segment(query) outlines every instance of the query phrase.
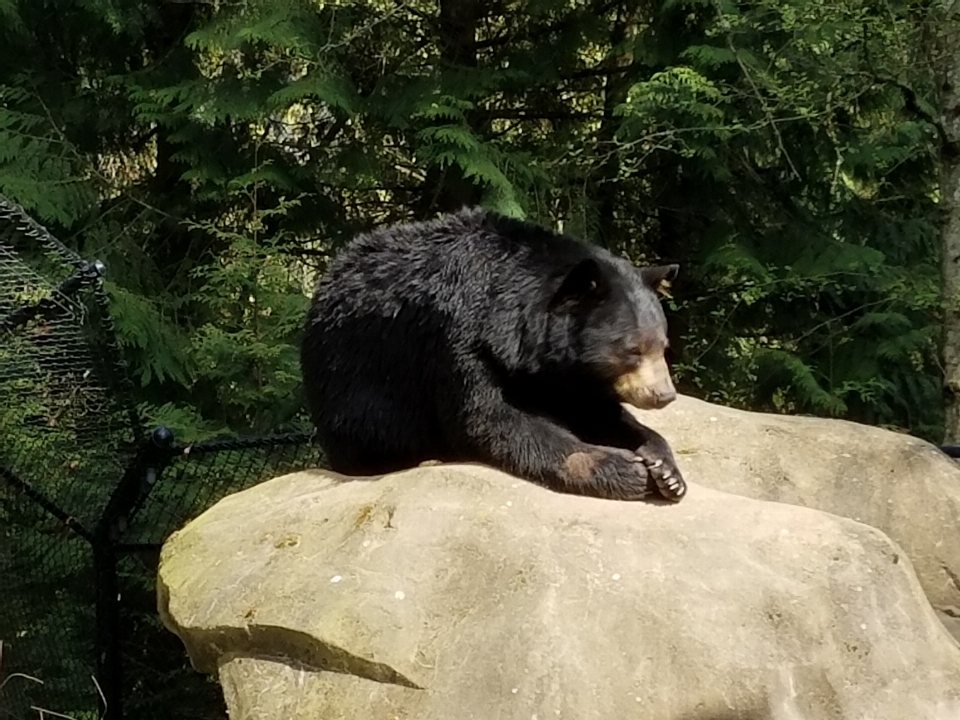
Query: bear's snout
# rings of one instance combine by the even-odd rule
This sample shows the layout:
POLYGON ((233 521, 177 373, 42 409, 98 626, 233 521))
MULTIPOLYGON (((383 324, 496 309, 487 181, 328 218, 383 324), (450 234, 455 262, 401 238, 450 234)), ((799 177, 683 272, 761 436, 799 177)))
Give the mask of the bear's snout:
POLYGON ((661 409, 675 400, 677 396, 665 358, 661 355, 645 356, 636 367, 618 377, 614 385, 615 391, 621 400, 640 409, 661 409))
POLYGON ((657 409, 662 408, 674 401, 677 396, 677 394, 671 383, 671 386, 669 389, 661 391, 655 391, 655 406, 657 409))

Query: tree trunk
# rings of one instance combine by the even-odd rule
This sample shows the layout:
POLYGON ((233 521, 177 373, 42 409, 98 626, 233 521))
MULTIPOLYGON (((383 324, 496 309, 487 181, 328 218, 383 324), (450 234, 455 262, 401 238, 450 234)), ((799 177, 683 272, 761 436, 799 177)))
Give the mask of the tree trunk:
POLYGON ((941 153, 940 198, 941 220, 941 260, 943 311, 942 354, 945 421, 945 443, 956 444, 960 439, 960 35, 955 31, 960 3, 951 1, 944 4, 945 20, 943 27, 951 28, 941 39, 940 56, 943 60, 943 76, 941 88, 940 122, 943 133, 941 153))
MULTIPOLYGON (((165 286, 177 276, 190 252, 192 233, 182 221, 195 201, 189 183, 180 179, 190 166, 174 157, 183 147, 169 139, 173 130, 162 125, 156 131, 156 167, 146 184, 147 197, 166 213, 156 218, 157 226, 156 236, 151 243, 150 254, 161 275, 158 285, 165 286)), ((146 37, 148 63, 163 63, 167 72, 185 79, 194 77, 192 52, 183 45, 182 39, 194 24, 198 11, 193 4, 162 3, 158 6, 155 30, 146 37)))
MULTIPOLYGON (((439 0, 439 11, 440 54, 442 66, 457 67, 476 68, 478 64, 476 42, 476 35, 479 12, 479 0, 439 0)), ((454 164, 442 169, 435 164, 427 170, 418 216, 428 217, 436 212, 448 212, 455 211, 466 205, 473 205, 481 201, 480 189, 464 177, 462 168, 454 164)), ((476 126, 468 115, 468 123, 476 130, 476 126)))
MULTIPOLYGON (((619 120, 614 114, 616 107, 624 102, 634 78, 627 72, 613 72, 605 78, 603 90, 603 118, 598 134, 598 145, 600 152, 606 154, 606 158, 600 166, 595 186, 595 192, 600 242, 609 247, 614 246, 620 205, 620 161, 614 142, 616 131, 619 126, 619 120)), ((611 69, 629 67, 634 61, 632 46, 637 34, 640 11, 639 6, 627 4, 617 10, 617 17, 611 32, 611 43, 615 50, 608 62, 611 69)))

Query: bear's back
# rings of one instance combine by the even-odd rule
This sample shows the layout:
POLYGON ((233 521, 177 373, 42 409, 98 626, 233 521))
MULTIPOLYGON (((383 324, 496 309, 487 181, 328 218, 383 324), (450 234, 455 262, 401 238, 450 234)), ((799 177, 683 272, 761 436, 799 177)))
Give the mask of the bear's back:
POLYGON ((402 306, 431 305, 463 322, 481 321, 499 297, 513 295, 519 287, 534 292, 586 256, 602 257, 603 251, 528 223, 503 217, 478 208, 472 208, 427 221, 386 227, 359 235, 338 254, 321 280, 314 300, 313 317, 349 310, 353 321, 368 313, 383 317, 399 312, 402 306))
POLYGON ((414 303, 442 300, 453 294, 460 295, 469 291, 470 285, 463 282, 462 260, 472 258, 479 269, 483 264, 470 249, 477 246, 476 237, 480 232, 484 213, 471 211, 431 221, 391 226, 358 235, 332 261, 319 284, 316 301, 322 305, 332 301, 339 305, 345 302, 355 310, 366 305, 378 314, 395 311, 394 302, 414 303))

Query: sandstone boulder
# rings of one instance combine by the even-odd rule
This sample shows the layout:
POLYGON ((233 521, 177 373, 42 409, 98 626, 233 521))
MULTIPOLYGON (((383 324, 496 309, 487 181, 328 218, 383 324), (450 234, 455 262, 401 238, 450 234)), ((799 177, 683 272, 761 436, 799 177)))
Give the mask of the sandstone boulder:
POLYGON ((219 675, 232 720, 301 720, 352 718, 439 720, 626 720, 955 720, 960 717, 960 647, 938 622, 903 551, 882 532, 852 520, 797 506, 760 501, 711 490, 692 481, 689 495, 677 505, 614 502, 558 494, 484 467, 447 465, 352 481, 321 471, 284 476, 224 499, 170 538, 164 546, 158 580, 160 609, 166 625, 182 638, 197 669, 219 675))
POLYGON ((960 639, 960 465, 932 445, 911 436, 842 420, 766 414, 728 408, 683 396, 666 408, 655 412, 634 411, 638 418, 660 432, 673 446, 681 470, 694 481, 725 492, 819 509, 866 523, 887 533, 910 557, 924 590, 946 626, 960 639))

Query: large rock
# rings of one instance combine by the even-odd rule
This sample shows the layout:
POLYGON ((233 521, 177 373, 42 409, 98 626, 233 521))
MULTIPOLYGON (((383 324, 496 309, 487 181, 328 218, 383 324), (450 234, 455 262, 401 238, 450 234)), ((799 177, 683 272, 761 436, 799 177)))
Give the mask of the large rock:
POLYGON ((960 647, 938 622, 903 551, 884 534, 859 522, 809 509, 733 496, 692 483, 688 496, 677 505, 614 502, 557 494, 485 467, 440 465, 368 480, 338 481, 338 476, 320 471, 285 476, 226 498, 167 540, 159 574, 159 604, 165 623, 182 638, 197 669, 219 675, 233 720, 313 720, 317 718, 574 720, 957 720, 960 716, 960 647))
POLYGON ((911 436, 841 420, 756 413, 723 407, 688 397, 681 397, 665 409, 652 412, 634 411, 638 418, 658 431, 671 443, 682 471, 697 482, 730 493, 815 508, 864 522, 885 532, 902 547, 912 561, 925 592, 946 626, 960 639, 960 466, 935 447, 911 436))

